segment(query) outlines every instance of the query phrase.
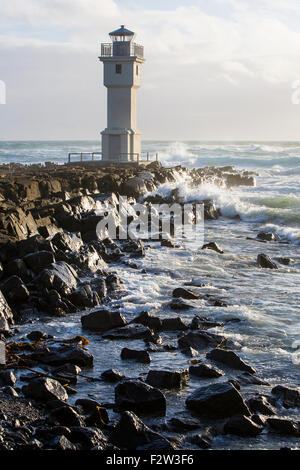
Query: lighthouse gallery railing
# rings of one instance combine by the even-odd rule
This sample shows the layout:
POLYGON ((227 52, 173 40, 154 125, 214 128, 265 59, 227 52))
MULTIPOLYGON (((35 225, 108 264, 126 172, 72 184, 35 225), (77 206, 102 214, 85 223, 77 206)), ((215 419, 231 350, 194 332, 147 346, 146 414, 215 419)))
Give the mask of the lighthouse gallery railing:
POLYGON ((144 57, 144 46, 134 43, 118 42, 113 43, 101 43, 101 57, 126 56, 130 56, 142 58, 144 57))

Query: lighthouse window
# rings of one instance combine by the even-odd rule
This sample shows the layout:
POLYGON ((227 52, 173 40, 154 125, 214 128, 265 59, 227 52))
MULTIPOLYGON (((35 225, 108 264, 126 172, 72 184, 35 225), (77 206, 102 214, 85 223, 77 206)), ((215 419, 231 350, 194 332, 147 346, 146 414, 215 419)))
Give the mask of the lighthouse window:
POLYGON ((140 67, 136 66, 136 75, 140 74, 139 73, 139 68, 140 67))
POLYGON ((121 74, 122 72, 122 64, 116 64, 116 66, 115 70, 117 74, 121 74))

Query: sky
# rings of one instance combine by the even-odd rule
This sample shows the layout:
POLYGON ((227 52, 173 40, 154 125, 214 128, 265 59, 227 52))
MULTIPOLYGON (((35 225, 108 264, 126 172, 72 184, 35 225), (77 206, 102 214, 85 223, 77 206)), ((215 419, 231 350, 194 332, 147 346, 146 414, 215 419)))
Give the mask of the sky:
POLYGON ((0 0, 0 82, 6 85, 6 104, 0 104, 0 139, 11 140, 100 139, 100 133, 106 126, 106 90, 103 85, 103 64, 99 62, 100 43, 109 41, 108 33, 122 24, 137 33, 136 42, 144 45, 146 61, 142 71, 142 86, 138 92, 138 126, 144 139, 165 140, 300 140, 300 104, 293 103, 292 96, 300 85, 300 0, 48 0, 0 0))

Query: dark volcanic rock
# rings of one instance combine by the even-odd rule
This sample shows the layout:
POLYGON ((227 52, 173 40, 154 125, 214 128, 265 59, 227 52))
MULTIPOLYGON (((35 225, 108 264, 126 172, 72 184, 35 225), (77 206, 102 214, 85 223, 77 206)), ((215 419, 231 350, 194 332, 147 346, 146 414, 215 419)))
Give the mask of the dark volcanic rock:
POLYGON ((101 404, 95 400, 94 400, 87 398, 83 398, 81 399, 77 399, 75 403, 76 406, 81 408, 87 413, 91 413, 98 409, 97 408, 101 407, 101 404))
POLYGON ((262 268, 274 269, 278 269, 278 267, 271 259, 268 255, 264 254, 258 254, 257 259, 257 265, 262 268))
POLYGON ((161 330, 162 328, 162 320, 158 317, 153 316, 148 313, 149 312, 143 311, 136 317, 132 320, 132 323, 138 323, 147 326, 151 329, 157 330, 161 330))
POLYGON ((268 415, 270 416, 275 414, 275 410, 272 407, 272 406, 264 396, 256 396, 247 400, 247 404, 249 408, 252 412, 257 412, 262 414, 263 415, 268 415))
POLYGON ((123 348, 121 352, 121 358, 124 359, 132 359, 142 363, 150 363, 151 361, 151 357, 148 351, 142 350, 136 350, 125 348, 123 348))
POLYGON ((292 388, 284 386, 278 385, 273 388, 271 392, 276 398, 281 400, 282 404, 285 408, 293 408, 300 407, 300 389, 298 388, 292 388))
POLYGON ((13 315, 11 310, 5 298, 0 289, 0 333, 3 332, 8 332, 10 329, 10 327, 13 323, 13 315))
POLYGON ((278 241, 279 239, 278 235, 277 235, 273 233, 264 232, 260 232, 257 234, 257 238, 261 240, 268 241, 278 241))
POLYGON ((211 243, 204 244, 202 247, 202 249, 209 249, 214 251, 220 254, 223 254, 224 252, 219 246, 218 244, 214 242, 209 242, 211 243))
POLYGON ((66 363, 74 364, 80 367, 93 367, 93 356, 81 347, 75 346, 62 346, 60 347, 49 347, 47 351, 43 351, 34 353, 30 355, 31 358, 42 363, 54 366, 58 366, 68 364, 66 363))
POLYGON ((63 407, 58 407, 51 411, 51 412, 50 416, 54 419, 60 424, 66 426, 81 426, 82 422, 82 421, 78 413, 70 406, 61 406, 63 407))
POLYGON ((187 326, 180 317, 172 317, 168 318, 165 318, 161 319, 161 329, 164 331, 175 331, 177 330, 182 331, 187 329, 188 328, 187 326))
POLYGON ((152 413, 165 413, 166 407, 166 399, 164 395, 160 390, 138 380, 127 380, 117 385, 115 389, 115 404, 124 410, 130 410, 145 414, 152 413))
POLYGON ((217 378, 225 375, 223 371, 217 368, 215 368, 208 364, 197 364, 199 365, 191 366, 189 367, 189 371, 191 375, 194 375, 198 377, 209 378, 217 378))
POLYGON ((48 335, 46 333, 35 330, 26 335, 28 336, 27 337, 30 341, 37 342, 48 338, 48 335))
POLYGON ((160 370, 153 370, 149 371, 146 380, 148 384, 154 387, 163 388, 172 388, 181 387, 187 384, 189 377, 189 373, 187 368, 183 370, 172 371, 160 370))
POLYGON ((174 449, 171 443, 164 437, 151 429, 142 422, 133 412, 126 411, 121 414, 120 419, 115 428, 112 434, 112 442, 119 447, 123 447, 127 449, 132 450, 150 443, 153 443, 161 449, 170 450, 174 449))
POLYGON ((126 325, 126 320, 120 312, 112 312, 108 310, 104 309, 100 309, 89 314, 81 317, 82 327, 89 330, 94 331, 98 331, 109 330, 113 328, 124 326, 126 325))
POLYGON ((178 344, 181 349, 185 349, 191 347, 198 351, 202 351, 210 347, 215 347, 219 345, 222 341, 223 337, 215 334, 204 331, 198 331, 192 332, 186 334, 180 338, 179 337, 178 344))
POLYGON ((17 276, 11 276, 2 283, 1 288, 3 294, 7 300, 9 302, 13 304, 20 302, 23 302, 27 300, 29 296, 29 292, 27 288, 21 279, 17 276))
POLYGON ((140 325, 126 325, 126 326, 118 328, 113 329, 106 332, 102 336, 102 338, 113 339, 151 339, 152 335, 151 331, 148 327, 140 325))
POLYGON ((238 414, 250 415, 250 412, 241 395, 237 389, 231 383, 219 383, 200 388, 187 398, 186 405, 189 409, 201 415, 208 416, 214 418, 220 418, 229 417, 238 414))
POLYGON ((14 387, 16 383, 16 378, 13 372, 8 370, 0 372, 0 385, 3 386, 9 386, 14 387))
POLYGON ((101 375, 101 377, 105 380, 109 382, 117 382, 126 378, 124 374, 120 373, 120 372, 113 369, 111 369, 104 371, 101 375))
POLYGON ((174 298, 193 299, 197 299, 201 297, 200 295, 196 293, 191 291, 184 288, 177 288, 175 289, 174 289, 172 294, 174 298))
POLYGON ((69 265, 65 261, 60 261, 51 265, 51 267, 44 269, 38 277, 36 281, 38 286, 50 290, 54 289, 64 296, 68 296, 77 286, 78 280, 78 276, 75 270, 69 265))
POLYGON ((26 264, 30 270, 31 269, 36 274, 40 272, 40 271, 53 263, 55 263, 55 259, 53 253, 49 251, 44 250, 26 255, 23 259, 26 264))
POLYGON ((57 399, 61 401, 65 401, 68 399, 68 395, 65 389, 58 381, 47 378, 42 377, 35 379, 31 380, 28 385, 24 385, 22 388, 24 395, 32 398, 46 402, 57 399))
POLYGON ((243 361, 234 351, 229 350, 225 350, 217 348, 209 352, 206 356, 208 359, 222 363, 234 369, 240 370, 254 374, 256 373, 255 369, 250 366, 243 361))
POLYGON ((195 308, 195 306, 190 303, 186 302, 181 298, 174 298, 170 304, 169 305, 172 310, 176 310, 180 311, 187 310, 193 308, 195 308))
POLYGON ((273 417, 275 418, 268 418, 267 420, 267 424, 274 430, 280 433, 280 434, 291 435, 295 435, 300 436, 300 429, 298 425, 294 422, 292 420, 273 417))
POLYGON ((64 252, 67 251, 79 251, 80 249, 83 245, 82 239, 81 239, 80 235, 72 233, 61 232, 57 234, 52 238, 52 242, 56 247, 64 252))
POLYGON ((230 418, 227 422, 224 427, 224 432, 227 434, 232 434, 237 435, 243 437, 254 437, 258 435, 263 429, 263 427, 258 425, 248 417, 243 415, 237 415, 239 416, 234 416, 230 418))
POLYGON ((107 445, 107 439, 100 429, 92 427, 71 427, 71 434, 70 439, 73 443, 77 443, 82 445, 84 449, 91 449, 97 446, 97 450, 104 450, 107 445))

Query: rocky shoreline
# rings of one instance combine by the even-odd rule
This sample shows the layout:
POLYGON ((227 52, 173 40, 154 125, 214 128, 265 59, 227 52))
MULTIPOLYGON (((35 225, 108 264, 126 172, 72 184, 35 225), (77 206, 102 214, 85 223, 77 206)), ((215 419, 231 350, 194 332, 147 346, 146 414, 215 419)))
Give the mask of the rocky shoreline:
MULTIPOLYGON (((300 423, 288 417, 288 410, 300 407, 300 390, 291 384, 291 388, 280 384, 272 387, 262 378, 257 377, 255 369, 243 360, 222 334, 209 331, 219 324, 208 317, 194 315, 188 323, 181 318, 180 313, 191 310, 199 298, 208 305, 226 306, 226 300, 202 293, 191 285, 174 289, 170 303, 174 316, 166 317, 145 311, 132 319, 119 309, 110 309, 110 302, 123 297, 123 282, 114 266, 118 262, 130 269, 137 269, 136 261, 152 248, 142 241, 101 239, 97 237, 96 227, 101 218, 97 211, 99 204, 106 203, 118 210, 118 195, 126 196, 129 205, 140 199, 145 204, 180 201, 176 189, 165 199, 152 194, 161 184, 176 182, 178 175, 187 177, 195 187, 210 181, 225 186, 255 185, 255 175, 237 171, 233 167, 189 169, 179 167, 165 168, 155 162, 145 168, 85 168, 54 165, 0 165, 0 327, 1 341, 6 346, 6 363, 0 366, 0 449, 116 450, 120 449, 163 450, 194 448, 210 448, 214 437, 226 434, 247 438, 270 432, 296 437, 300 436, 300 423), (186 357, 186 367, 176 370, 165 370, 163 366, 149 370, 145 378, 129 378, 115 370, 106 370, 104 359, 101 376, 90 375, 95 358, 89 351, 89 341, 82 335, 71 337, 55 337, 34 328, 36 319, 63 318, 76 312, 83 331, 90 331, 100 335, 100 340, 108 340, 114 343, 127 340, 120 353, 120 360, 150 364, 154 354, 178 351, 186 357), (206 379, 205 386, 200 386, 181 403, 182 414, 160 424, 146 425, 147 416, 164 416, 168 405, 168 393, 180 393, 191 377, 206 379), (102 383, 114 388, 114 403, 99 402, 88 397, 77 399, 71 406, 69 397, 75 395, 78 379, 102 383), (135 349, 129 343, 136 339, 142 340, 145 348, 135 349), (176 337, 177 345, 168 344, 165 339, 166 332, 176 337), (32 323, 32 331, 22 338, 22 326, 32 323), (263 388, 263 392, 251 392, 252 385, 263 388), (228 370, 237 374, 233 379, 228 370)), ((212 200, 204 200, 204 212, 206 220, 216 220, 221 215, 212 200)), ((261 269, 277 269, 277 264, 262 252, 256 260, 261 269)), ((259 233, 256 242, 276 242, 270 234, 259 233)), ((211 242, 201 247, 222 253, 222 248, 211 242)), ((171 240, 161 240, 161 246, 173 249, 177 245, 171 240)), ((286 265, 289 261, 281 258, 278 262, 286 265)))

